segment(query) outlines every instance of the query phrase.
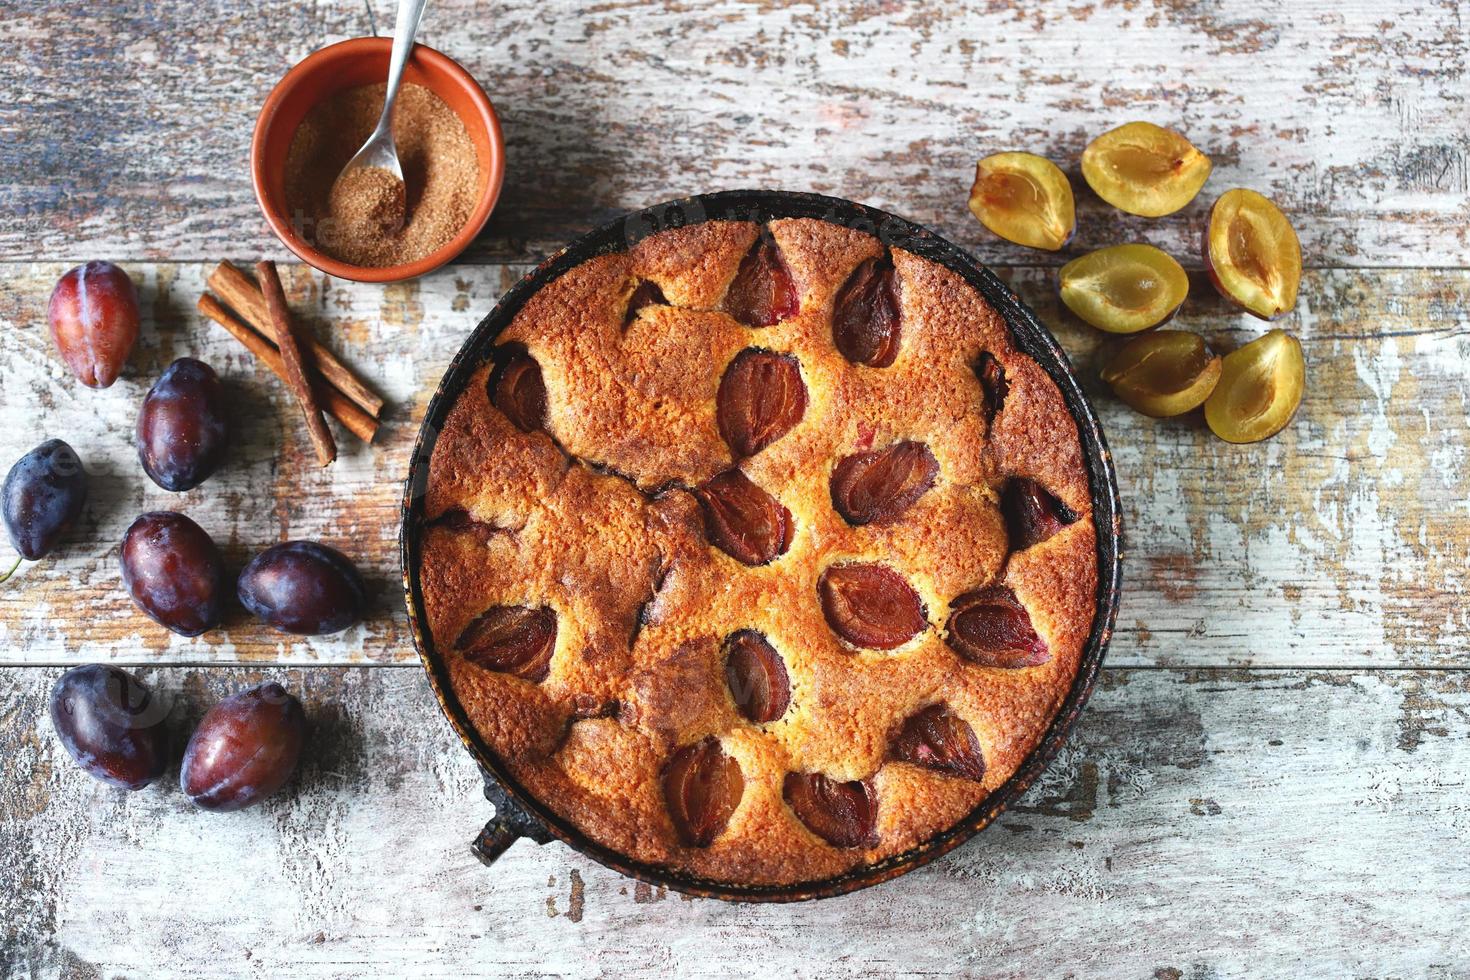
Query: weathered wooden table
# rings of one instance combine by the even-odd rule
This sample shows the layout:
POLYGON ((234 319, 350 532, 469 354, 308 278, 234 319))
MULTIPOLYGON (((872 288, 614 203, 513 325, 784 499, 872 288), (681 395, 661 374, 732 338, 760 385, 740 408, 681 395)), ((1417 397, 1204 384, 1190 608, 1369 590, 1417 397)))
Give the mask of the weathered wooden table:
MULTIPOLYGON (((218 259, 289 258, 259 217, 246 176, 252 117, 272 83, 302 55, 333 40, 392 28, 386 1, 167 3, 0 5, 0 403, 4 465, 47 436, 69 439, 94 473, 94 501, 67 549, 0 588, 0 969, 5 976, 691 975, 1470 976, 1470 312, 1470 10, 1462 0, 901 2, 435 2, 421 38, 460 60, 482 81, 502 112, 511 156, 504 196, 487 232, 463 261, 418 282, 381 288, 334 281, 294 263, 285 270, 292 301, 392 402, 389 422, 371 449, 344 437, 342 459, 320 471, 283 387, 192 305, 218 259), (619 211, 695 191, 755 186, 825 191, 890 209, 932 226, 1000 269, 1055 330, 1093 391, 1117 457, 1128 539, 1123 609, 1102 682, 1072 744, 1021 805, 957 853, 899 881, 842 899, 780 908, 691 901, 623 879, 559 845, 519 844, 489 872, 466 849, 488 811, 475 768, 437 711, 408 640, 396 572, 396 505, 409 447, 433 384, 467 332, 536 257, 619 211), (1129 413, 1096 381, 1100 339, 1054 301, 1055 265, 1092 247, 1143 238, 1194 267, 1208 200, 1232 185, 1267 191, 1292 215, 1308 262, 1299 308, 1283 325, 1302 339, 1310 366, 1307 397, 1293 426, 1269 444, 1232 448, 1191 420, 1156 422, 1129 413), (171 699, 181 729, 216 696, 264 677, 280 678, 310 705, 314 742, 294 789, 258 809, 227 817, 193 811, 171 781, 129 796, 92 781, 65 758, 45 716, 47 692, 66 664, 128 664, 171 699), (136 613, 120 587, 116 543, 136 512, 181 507, 215 534, 232 562, 284 537, 316 537, 356 555, 377 586, 375 615, 343 636, 294 641, 242 617, 195 641, 167 634, 136 613), (1091 136, 1134 117, 1177 126, 1216 160, 1202 198, 1171 219, 1129 219, 1079 189, 1080 234, 1064 256, 1029 252, 989 237, 964 208, 975 158, 1004 148, 1040 151, 1071 169, 1091 136), (130 443, 139 398, 166 363, 187 353, 211 362, 236 395, 240 435, 226 469, 197 490, 175 497, 145 480, 130 443), (44 329, 47 293, 66 266, 97 257, 124 263, 143 289, 145 328, 122 381, 102 393, 84 389, 62 370, 44 329)), ((1197 273, 1181 323, 1230 348, 1263 328, 1222 303, 1197 273)))

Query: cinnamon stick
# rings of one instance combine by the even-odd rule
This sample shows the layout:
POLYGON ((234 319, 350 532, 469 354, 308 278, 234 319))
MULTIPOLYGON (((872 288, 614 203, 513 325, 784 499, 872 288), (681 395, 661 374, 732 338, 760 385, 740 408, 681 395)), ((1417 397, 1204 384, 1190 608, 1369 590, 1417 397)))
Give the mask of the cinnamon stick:
POLYGON ((273 261, 267 260, 256 263, 256 274, 270 313, 277 348, 286 371, 287 382, 303 413, 310 438, 321 465, 329 465, 336 457, 335 442, 324 420, 318 399, 303 362, 300 348, 282 286, 273 261))
MULTIPOLYGON (((222 326, 285 383, 287 380, 285 366, 274 344, 261 335, 227 309, 212 295, 205 293, 198 299, 197 308, 204 315, 222 326)), ((365 442, 371 443, 377 431, 378 422, 339 390, 317 378, 315 389, 323 407, 350 432, 365 442)))
MULTIPOLYGON (((270 338, 273 333, 270 312, 261 289, 246 273, 228 262, 221 262, 209 276, 207 282, 210 289, 229 307, 264 336, 270 338)), ((369 389, 324 346, 308 335, 303 339, 304 355, 313 362, 322 376, 370 416, 379 417, 384 401, 369 389)))

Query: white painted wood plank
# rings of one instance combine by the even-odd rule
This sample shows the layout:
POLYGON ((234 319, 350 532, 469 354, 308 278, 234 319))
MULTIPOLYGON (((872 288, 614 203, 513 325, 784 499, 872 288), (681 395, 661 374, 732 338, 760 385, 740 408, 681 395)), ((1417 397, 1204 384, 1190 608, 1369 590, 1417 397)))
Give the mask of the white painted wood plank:
MULTIPOLYGON (((0 593, 0 663, 123 662, 405 663, 413 659, 397 583, 397 506, 417 423, 449 358, 521 267, 465 267, 388 289, 331 281, 299 265, 284 270, 295 304, 390 401, 388 423, 371 450, 343 434, 339 461, 320 470, 285 390, 227 334, 192 311, 208 267, 191 264, 136 265, 146 308, 142 339, 121 381, 102 393, 83 388, 63 372, 46 336, 44 302, 62 265, 12 265, 0 287, 0 417, 29 421, 0 429, 0 461, 7 465, 46 436, 71 440, 94 475, 94 503, 67 547, 52 560, 26 567, 0 593), (223 629, 192 640, 169 635, 136 612, 120 587, 116 545, 135 514, 157 508, 182 508, 214 534, 236 569, 256 550, 287 537, 318 537, 354 555, 378 589, 371 621, 336 638, 289 639, 236 614, 223 629), (180 355, 200 356, 222 373, 241 407, 236 446, 223 470, 193 492, 171 495, 148 482, 137 463, 131 437, 137 405, 163 366, 180 355)), ((1307 275, 1300 311, 1284 324, 1303 339, 1309 366, 1307 399, 1291 429, 1266 444, 1236 448, 1214 439, 1197 417, 1161 422, 1137 416, 1115 400, 1096 377, 1111 342, 1075 319, 1055 301, 1053 273, 1028 269, 1011 278, 1068 348, 1101 413, 1116 458, 1125 510, 1125 592, 1111 664, 1314 666, 1462 666, 1470 649, 1470 608, 1460 599, 1470 584, 1470 323, 1461 303, 1470 275, 1447 271, 1337 271, 1307 275)), ((1229 310, 1200 277, 1176 326, 1200 330, 1224 351, 1261 332, 1258 322, 1229 310)))
MULTIPOLYGON (((1462 0, 1238 0, 1228 3, 929 0, 919 3, 630 0, 590 6, 534 0, 440 0, 426 16, 420 38, 462 62, 483 84, 503 115, 510 165, 502 205, 473 256, 503 259, 545 253, 608 215, 689 193, 742 186, 812 190, 858 199, 925 222, 998 263, 1058 260, 996 241, 970 218, 964 203, 978 156, 1020 148, 1049 155, 1072 173, 1079 197, 1080 233, 1068 254, 1141 236, 1193 257, 1210 198, 1231 186, 1250 186, 1276 197, 1296 222, 1311 265, 1465 266, 1470 256, 1470 107, 1464 82, 1470 51, 1462 0), (1170 220, 1127 219, 1091 196, 1077 175, 1077 159, 1089 138, 1138 117, 1178 127, 1211 155, 1217 166, 1201 200, 1170 220)), ((0 43, 13 55, 0 64, 0 205, 0 259, 215 259, 225 254, 287 256, 260 219, 248 181, 248 147, 256 113, 271 87, 297 60, 326 43, 391 28, 387 5, 339 0, 304 5, 277 0, 229 7, 169 0, 144 6, 98 5, 83 16, 58 16, 47 6, 18 7, 0 22, 0 43)))
MULTIPOLYGON (((949 857, 900 880, 841 899, 778 908, 691 901, 636 885, 559 845, 516 844, 491 871, 474 862, 465 844, 487 813, 473 765, 440 718, 417 669, 272 669, 306 700, 315 730, 299 782, 260 809, 227 816, 193 811, 170 783, 127 796, 97 784, 73 766, 51 736, 43 705, 55 670, 0 669, 0 878, 0 958, 11 976, 622 976, 788 976, 941 975, 1121 977, 1469 976, 1470 874, 1470 674, 1109 670, 1070 748, 1018 809, 949 857)), ((143 676, 176 699, 175 719, 196 717, 211 698, 263 676, 254 670, 152 669, 143 676)))

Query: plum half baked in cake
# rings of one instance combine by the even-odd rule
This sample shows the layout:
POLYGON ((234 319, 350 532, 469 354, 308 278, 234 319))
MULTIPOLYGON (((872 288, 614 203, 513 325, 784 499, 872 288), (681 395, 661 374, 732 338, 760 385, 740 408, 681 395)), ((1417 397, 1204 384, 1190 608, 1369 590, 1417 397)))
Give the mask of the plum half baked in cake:
POLYGON ((760 886, 823 879, 907 850, 958 823, 1009 777, 1039 740, 1070 688, 1094 617, 1098 560, 1088 481, 1076 426, 1052 378, 1015 346, 1003 318, 954 271, 862 232, 812 218, 766 222, 713 221, 657 233, 621 253, 595 256, 547 283, 525 302, 449 412, 431 455, 419 573, 427 622, 457 697, 484 741, 528 792, 594 841, 635 860, 711 880, 760 886))

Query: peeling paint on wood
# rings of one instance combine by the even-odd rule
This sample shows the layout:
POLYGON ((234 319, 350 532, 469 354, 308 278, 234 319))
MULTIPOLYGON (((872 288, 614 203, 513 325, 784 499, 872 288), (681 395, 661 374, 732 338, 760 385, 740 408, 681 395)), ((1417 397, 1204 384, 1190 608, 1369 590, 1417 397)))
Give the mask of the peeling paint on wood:
MULTIPOLYGON (((209 265, 132 264, 146 311, 142 338, 120 382, 101 393, 80 387, 59 365, 44 327, 44 302, 63 265, 13 265, 0 288, 0 413, 37 422, 0 431, 0 459, 16 459, 45 436, 69 439, 95 476, 93 504, 63 552, 26 568, 0 592, 0 662, 406 663, 414 660, 397 583, 397 510, 409 452, 428 398, 454 351, 523 267, 461 267, 388 289, 333 281, 299 264, 282 270, 302 318, 388 398, 387 422, 372 449, 342 434, 340 460, 324 470, 316 466, 298 414, 283 387, 229 336, 192 310, 209 265), (276 634, 237 612, 223 629, 192 640, 170 635, 136 612, 120 586, 116 544, 136 513, 157 508, 185 510, 215 536, 235 569, 259 549, 289 537, 317 537, 355 556, 377 589, 373 617, 340 637, 300 639, 276 634), (181 355, 199 356, 219 370, 239 406, 236 445, 223 469, 195 491, 171 495, 148 482, 137 463, 130 435, 141 396, 165 365, 181 355), (85 619, 65 614, 80 603, 90 611, 85 619)), ((1184 666, 1463 666, 1470 644, 1470 465, 1470 315, 1459 300, 1470 288, 1470 273, 1451 270, 1338 270, 1308 273, 1298 309, 1283 325, 1302 339, 1309 365, 1306 400, 1289 429, 1267 443, 1236 448, 1211 436, 1198 416, 1156 422, 1126 410, 1097 378, 1116 341, 1083 325, 1056 302, 1054 271, 1023 268, 1007 276, 1063 341, 1100 411, 1119 471, 1127 546, 1124 599, 1109 663, 1184 666)), ((1200 331, 1224 351, 1260 334, 1260 323, 1227 307, 1199 275, 1176 326, 1200 331)))
MULTIPOLYGON (((481 82, 502 114, 510 165, 502 201, 471 259, 521 262, 624 210, 691 193, 740 187, 809 190, 857 199, 930 225, 997 265, 1037 261, 1036 253, 1002 243, 981 230, 964 207, 978 157, 1018 148, 1047 155, 1068 170, 1078 191, 1080 230, 1066 255, 1140 237, 1192 258, 1210 199, 1227 188, 1246 185, 1276 197, 1295 222, 1312 266, 1444 266, 1470 263, 1470 50, 1461 0, 1239 0, 1229 3, 1129 0, 1018 3, 977 0, 791 2, 629 0, 576 7, 512 0, 487 8, 470 0, 442 0, 428 10, 419 38, 462 62, 481 82), (1214 159, 1217 168, 1199 201, 1164 222, 1121 216, 1088 192, 1076 169, 1082 147, 1103 130, 1140 117, 1179 128, 1214 159)), ((223 256, 290 258, 260 218, 248 179, 249 142, 256 114, 270 89, 296 61, 325 44, 390 28, 391 20, 360 0, 251 3, 230 8, 168 0, 141 6, 19 7, 0 20, 0 42, 12 55, 0 64, 0 166, 10 218, 0 228, 0 259, 217 259, 223 256)))
POLYGON ((958 851, 902 879, 841 899, 783 907, 738 906, 676 896, 623 879, 559 844, 518 843, 490 870, 470 857, 467 842, 488 812, 473 764, 441 719, 417 669, 150 668, 141 675, 172 702, 181 734, 215 697, 272 676, 304 696, 314 732, 301 774, 279 798, 233 816, 194 811, 175 789, 176 769, 162 784, 132 795, 108 789, 75 768, 51 735, 44 704, 57 669, 0 669, 0 877, 21 887, 0 890, 0 961, 21 977, 169 975, 333 977, 360 974, 748 977, 754 963, 778 976, 956 975, 1117 977, 1178 970, 1181 976, 1462 976, 1470 908, 1463 891, 1470 872, 1470 676, 1463 672, 1366 672, 1109 670, 1070 746, 1018 807, 958 851))

